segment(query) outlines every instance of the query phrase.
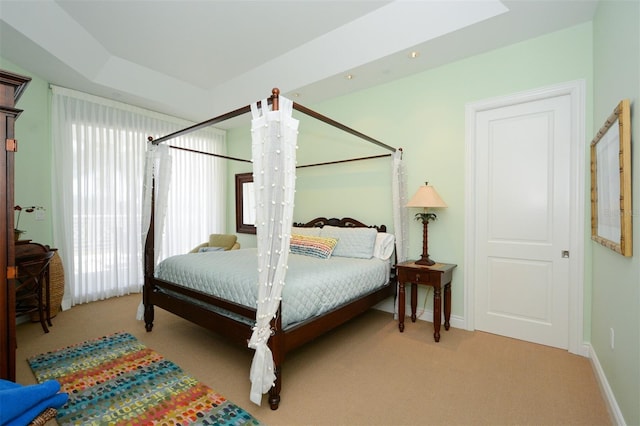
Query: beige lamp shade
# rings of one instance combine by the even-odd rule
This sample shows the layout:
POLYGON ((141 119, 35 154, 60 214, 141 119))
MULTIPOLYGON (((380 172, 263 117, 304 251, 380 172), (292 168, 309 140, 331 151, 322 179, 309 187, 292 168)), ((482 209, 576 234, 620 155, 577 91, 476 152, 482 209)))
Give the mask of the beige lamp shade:
POLYGON ((424 208, 437 207, 447 207, 447 205, 442 199, 433 186, 427 184, 420 187, 414 195, 407 204, 406 207, 420 207, 424 208))

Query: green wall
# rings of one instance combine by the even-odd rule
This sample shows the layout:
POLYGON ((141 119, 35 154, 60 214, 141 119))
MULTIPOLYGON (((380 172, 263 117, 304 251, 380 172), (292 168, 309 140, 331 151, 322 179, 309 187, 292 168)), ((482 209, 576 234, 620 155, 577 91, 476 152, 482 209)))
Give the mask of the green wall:
POLYGON ((603 370, 626 423, 630 425, 640 425, 640 224, 639 220, 640 186, 638 175, 640 168, 640 154, 634 144, 640 142, 640 112, 638 108, 640 93, 640 2, 607 2, 600 2, 593 24, 594 32, 594 124, 591 134, 595 135, 621 99, 629 98, 631 102, 632 155, 633 237, 635 245, 633 257, 626 258, 598 244, 592 243, 592 279, 591 344, 603 370), (610 348, 610 328, 615 330, 615 349, 610 348))
MULTIPOLYGON (((301 121, 300 126, 305 129, 298 135, 297 165, 302 166, 297 171, 294 221, 306 221, 316 217, 319 212, 330 217, 353 217, 371 224, 386 224, 393 231, 391 204, 391 188, 389 184, 391 173, 391 163, 390 150, 373 147, 369 143, 295 111, 294 116, 301 121), (339 161, 378 155, 387 155, 386 157, 356 162, 349 162, 347 166, 336 164, 313 166, 314 164, 339 161), (354 217, 353 201, 358 203, 358 216, 354 217)), ((251 159, 251 144, 249 127, 230 130, 227 135, 229 155, 238 158, 251 159)), ((229 193, 231 198, 228 204, 228 230, 235 233, 234 177, 236 173, 251 172, 251 164, 237 162, 229 162, 229 193)), ((239 234, 239 240, 243 247, 256 247, 255 236, 239 234)), ((250 117, 245 119, 249 123, 250 117)))
MULTIPOLYGON (((240 173, 252 172, 252 165, 244 162, 229 161, 227 164, 229 174, 227 181, 228 185, 227 212, 227 232, 232 233, 236 233, 235 199, 235 174, 240 173)), ((227 155, 233 157, 247 160, 251 159, 251 139, 249 127, 243 128, 232 129, 227 132, 227 155)), ((237 234, 239 242, 242 248, 256 247, 256 240, 255 235, 247 234, 237 234)), ((246 117, 247 123, 250 122, 249 116, 246 117)))
MULTIPOLYGON (((479 55, 406 78, 308 107, 394 147, 402 147, 407 169, 408 192, 410 197, 425 180, 434 185, 449 207, 438 212, 438 220, 429 224, 429 253, 435 261, 459 264, 455 273, 452 291, 452 315, 464 319, 464 285, 463 281, 465 198, 465 105, 470 102, 583 78, 587 83, 587 128, 591 129, 592 39, 591 22, 479 55)), ((301 171, 297 184, 294 220, 310 219, 318 215, 354 217, 370 223, 385 223, 393 229, 390 182, 390 160, 375 160, 367 163, 350 163, 301 171)), ((298 163, 302 165, 315 158, 326 159, 337 137, 333 132, 325 141, 310 142, 299 140, 298 163)), ((410 218, 409 255, 416 258, 422 252, 422 223, 412 220, 414 211, 406 211, 410 218)), ((364 151, 371 155, 385 153, 377 147, 349 140, 340 145, 347 153, 364 151)), ((239 140, 249 133, 248 129, 238 129, 228 135, 230 156, 244 144, 239 140)), ((309 126, 318 131, 309 118, 301 117, 300 140, 306 133, 309 126)), ((585 312, 590 312, 589 298, 585 297, 585 312)), ((585 336, 588 341, 588 317, 585 323, 585 336)), ((420 305, 424 299, 422 293, 418 298, 420 305)), ((591 291, 588 282, 585 295, 591 291)))
POLYGON ((44 220, 40 221, 36 220, 35 213, 22 213, 19 227, 27 232, 21 238, 52 245, 51 197, 51 168, 50 107, 48 82, 0 57, 0 68, 32 78, 17 104, 17 108, 24 110, 16 122, 16 137, 18 141, 18 150, 15 156, 15 204, 22 206, 41 206, 45 208, 44 220))

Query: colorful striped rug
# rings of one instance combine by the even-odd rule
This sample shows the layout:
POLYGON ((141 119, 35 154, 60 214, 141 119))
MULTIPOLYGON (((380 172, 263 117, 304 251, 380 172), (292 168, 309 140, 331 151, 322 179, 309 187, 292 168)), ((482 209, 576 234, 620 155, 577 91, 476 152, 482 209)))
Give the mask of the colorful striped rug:
POLYGON ((259 421, 244 410, 184 372, 180 367, 145 346, 129 333, 120 332, 27 359, 39 383, 53 378, 61 383, 61 392, 68 392, 69 398, 67 404, 58 410, 57 420, 60 425, 79 424, 147 425, 151 424, 174 425, 202 424, 207 425, 260 425, 259 421))

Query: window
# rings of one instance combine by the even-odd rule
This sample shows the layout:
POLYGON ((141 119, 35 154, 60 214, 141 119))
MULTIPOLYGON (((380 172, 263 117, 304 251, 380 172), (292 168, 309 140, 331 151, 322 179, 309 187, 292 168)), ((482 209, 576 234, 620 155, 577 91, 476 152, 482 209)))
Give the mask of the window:
MULTIPOLYGON (((66 271, 64 307, 140 291, 143 283, 142 258, 142 187, 147 136, 163 136, 190 124, 151 112, 66 89, 54 88, 52 109, 53 165, 53 203, 54 243, 60 250, 66 271)), ((185 252, 206 239, 210 233, 223 232, 225 227, 225 161, 216 157, 178 150, 171 150, 172 174, 162 251, 162 257, 185 252)), ((170 145, 224 155, 225 132, 215 129, 205 129, 170 141, 170 145)))

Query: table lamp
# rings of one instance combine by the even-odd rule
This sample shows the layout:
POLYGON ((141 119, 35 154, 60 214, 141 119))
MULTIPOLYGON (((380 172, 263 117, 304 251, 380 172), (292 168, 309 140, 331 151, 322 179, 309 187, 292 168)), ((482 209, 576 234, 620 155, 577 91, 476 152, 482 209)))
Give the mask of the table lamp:
POLYGON ((421 220, 423 223, 423 251, 420 259, 415 262, 416 264, 430 266, 436 263, 430 259, 428 253, 428 222, 437 218, 436 214, 428 211, 429 208, 442 208, 447 207, 447 205, 438 194, 434 187, 425 182, 425 185, 420 187, 407 204, 406 207, 420 207, 424 209, 424 211, 415 215, 416 220, 421 220))

